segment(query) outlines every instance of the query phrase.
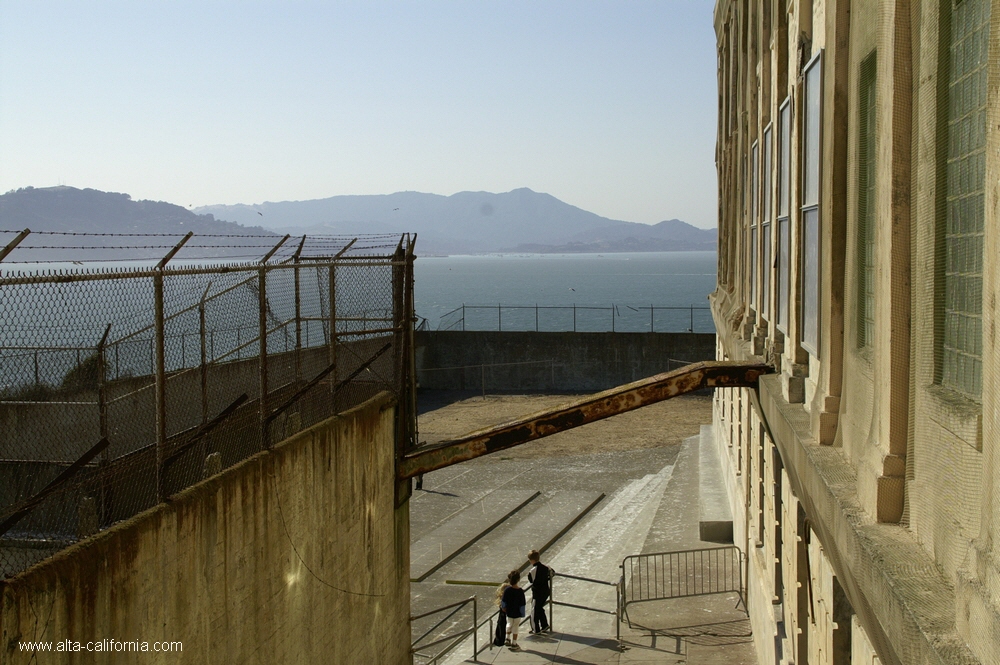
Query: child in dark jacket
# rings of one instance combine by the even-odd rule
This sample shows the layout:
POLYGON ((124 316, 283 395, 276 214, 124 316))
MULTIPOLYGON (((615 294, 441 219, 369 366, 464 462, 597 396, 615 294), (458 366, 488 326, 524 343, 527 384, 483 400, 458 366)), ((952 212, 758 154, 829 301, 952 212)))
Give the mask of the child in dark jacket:
POLYGON ((526 597, 524 591, 518 585, 520 578, 520 573, 516 570, 512 570, 507 577, 508 586, 504 589, 501 601, 501 609, 507 616, 507 634, 508 638, 504 643, 513 650, 517 650, 520 648, 517 642, 520 619, 525 616, 526 597))

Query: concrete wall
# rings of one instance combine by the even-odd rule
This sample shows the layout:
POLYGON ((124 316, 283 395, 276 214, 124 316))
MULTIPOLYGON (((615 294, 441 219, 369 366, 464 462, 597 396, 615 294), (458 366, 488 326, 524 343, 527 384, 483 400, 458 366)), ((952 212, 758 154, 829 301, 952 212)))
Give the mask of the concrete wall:
POLYGON ((619 333, 428 331, 417 333, 415 341, 418 384, 424 389, 483 389, 484 383, 486 391, 593 391, 602 390, 677 368, 687 363, 715 359, 715 335, 702 333, 619 333))
POLYGON ((0 582, 2 598, 0 661, 11 664, 37 662, 18 646, 22 641, 73 641, 84 645, 102 640, 183 642, 181 653, 67 653, 46 655, 41 663, 245 663, 347 662, 409 663, 409 507, 394 507, 394 404, 384 393, 351 411, 323 422, 179 494, 171 500, 61 552, 17 576, 0 582))

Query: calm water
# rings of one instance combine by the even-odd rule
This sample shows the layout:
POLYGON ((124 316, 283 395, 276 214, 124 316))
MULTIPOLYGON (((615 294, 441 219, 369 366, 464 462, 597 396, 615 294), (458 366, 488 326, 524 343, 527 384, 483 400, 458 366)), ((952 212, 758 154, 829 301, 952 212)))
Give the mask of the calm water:
MULTIPOLYGON (((566 310, 539 310, 539 330, 573 330, 573 304, 577 305, 576 324, 578 330, 610 330, 613 317, 617 331, 646 331, 650 330, 650 307, 707 307, 707 295, 715 289, 717 258, 716 252, 665 252, 661 253, 507 255, 420 257, 415 264, 415 303, 417 314, 427 319, 429 328, 461 327, 461 312, 448 314, 463 304, 488 306, 492 309, 466 309, 466 328, 496 330, 498 323, 497 304, 531 306, 528 310, 503 309, 500 314, 504 330, 535 329, 535 306, 566 306, 566 310), (601 307, 605 310, 585 310, 581 307, 601 307), (619 306, 612 316, 611 304, 619 306)), ((691 311, 654 310, 652 325, 658 331, 680 331, 690 328, 691 311)), ((713 331, 708 311, 694 311, 694 328, 699 331, 713 331)))

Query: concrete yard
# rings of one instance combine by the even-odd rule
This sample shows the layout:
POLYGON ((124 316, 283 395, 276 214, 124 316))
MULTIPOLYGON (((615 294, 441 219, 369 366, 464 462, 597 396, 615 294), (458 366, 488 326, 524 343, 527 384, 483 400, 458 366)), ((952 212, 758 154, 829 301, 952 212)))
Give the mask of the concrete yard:
MULTIPOLYGON (((708 437, 712 398, 703 394, 682 397, 509 450, 427 474, 411 500, 411 579, 411 606, 413 616, 475 595, 480 622, 495 611, 493 592, 508 571, 525 563, 527 551, 555 540, 541 558, 559 573, 614 583, 620 578, 622 558, 632 554, 719 547, 699 539, 699 521, 725 519, 727 511, 708 437), (482 582, 484 586, 453 582, 482 582)), ((479 661, 494 663, 695 663, 739 665, 755 663, 747 619, 736 593, 639 603, 628 606, 633 628, 621 623, 621 648, 616 638, 615 587, 556 576, 553 585, 555 601, 594 608, 586 610, 556 606, 551 620, 553 633, 529 637, 526 623, 520 630, 521 651, 488 647, 488 624, 478 631, 479 661)), ((496 396, 472 397, 468 394, 434 392, 421 394, 420 439, 433 442, 554 406, 571 398, 564 395, 496 396)), ((471 625, 471 605, 449 618, 420 644, 471 625)), ((440 661, 446 663, 473 662, 471 638, 440 661)), ((413 622, 413 638, 421 636, 448 612, 413 622)), ((443 645, 418 650, 433 656, 443 645)), ((418 655, 414 662, 428 662, 418 655)))

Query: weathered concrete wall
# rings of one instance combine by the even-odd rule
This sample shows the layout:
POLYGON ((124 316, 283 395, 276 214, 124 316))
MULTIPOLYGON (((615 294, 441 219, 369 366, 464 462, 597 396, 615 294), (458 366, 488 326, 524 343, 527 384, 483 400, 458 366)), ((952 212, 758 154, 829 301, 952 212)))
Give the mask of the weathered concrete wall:
POLYGON ((715 359, 715 335, 702 333, 620 333, 428 331, 417 333, 415 341, 418 384, 423 389, 482 389, 485 381, 485 391, 591 391, 602 390, 677 368, 686 363, 715 359))
POLYGON ((409 663, 409 507, 395 508, 393 438, 395 409, 390 397, 382 394, 353 410, 321 423, 177 495, 173 499, 66 550, 13 578, 0 582, 2 598, 0 661, 13 664, 37 662, 18 645, 23 642, 71 640, 83 646, 105 640, 184 643, 182 653, 83 652, 45 655, 43 663, 248 663, 347 662, 409 663))

